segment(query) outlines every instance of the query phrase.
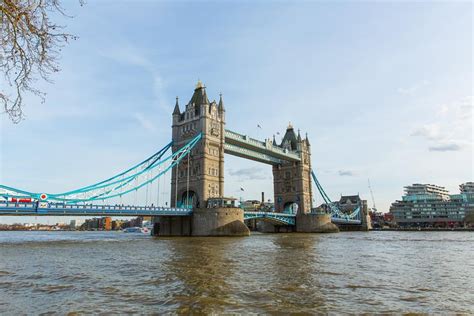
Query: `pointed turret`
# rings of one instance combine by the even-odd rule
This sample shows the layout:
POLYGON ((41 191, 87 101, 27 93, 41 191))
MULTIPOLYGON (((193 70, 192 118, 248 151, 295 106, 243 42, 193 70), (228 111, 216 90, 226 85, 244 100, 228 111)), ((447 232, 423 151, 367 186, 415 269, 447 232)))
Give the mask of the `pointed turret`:
POLYGON ((289 146, 289 149, 292 150, 296 150, 297 148, 297 137, 294 131, 293 127, 290 122, 287 128, 286 132, 283 138, 281 146, 289 146))
POLYGON ((306 132, 306 138, 305 139, 307 147, 308 146, 310 146, 308 135, 306 132))
POLYGON ((180 111, 179 106, 178 97, 176 97, 176 103, 174 108, 173 115, 180 115, 180 111))
POLYGON ((275 135, 273 135, 273 146, 278 146, 275 138, 275 135))
POLYGON ((300 131, 298 128, 298 133, 297 140, 298 142, 302 142, 301 133, 300 135, 300 131))
POLYGON ((204 104, 208 104, 210 103, 206 93, 206 88, 203 83, 199 80, 194 91, 194 93, 189 103, 199 107, 200 105, 204 104))
POLYGON ((223 112, 225 111, 222 95, 222 93, 220 93, 220 98, 218 106, 218 110, 219 112, 223 112))

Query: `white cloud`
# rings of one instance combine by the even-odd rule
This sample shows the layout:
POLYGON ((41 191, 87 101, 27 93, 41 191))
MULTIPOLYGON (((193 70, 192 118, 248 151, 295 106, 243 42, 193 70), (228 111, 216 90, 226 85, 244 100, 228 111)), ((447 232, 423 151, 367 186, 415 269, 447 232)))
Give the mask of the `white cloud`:
POLYGON ((425 80, 422 81, 417 83, 416 83, 408 87, 406 87, 398 88, 398 93, 405 95, 412 95, 414 94, 424 87, 429 85, 430 83, 429 81, 425 80))
POLYGON ((472 125, 472 120, 474 108, 474 101, 472 96, 468 96, 460 100, 455 108, 455 114, 458 120, 467 120, 469 124, 470 122, 472 125))
POLYGON ((472 96, 468 96, 446 104, 441 105, 436 113, 436 118, 431 122, 415 128, 411 131, 410 136, 418 136, 427 140, 429 144, 428 151, 458 151, 463 149, 467 146, 472 145, 473 139, 472 131, 473 131, 472 121, 473 103, 472 96))
POLYGON ((450 103, 441 105, 437 113, 437 117, 449 117, 454 119, 458 121, 468 120, 472 118, 474 109, 473 96, 467 96, 460 99, 450 103))
POLYGON ((141 113, 134 113, 134 116, 135 118, 144 129, 151 132, 156 132, 157 130, 157 129, 153 123, 149 120, 141 113))
POLYGON ((108 50, 101 50, 99 53, 100 56, 113 60, 119 63, 124 63, 141 67, 147 69, 152 68, 153 64, 140 52, 134 47, 127 43, 122 43, 121 45, 115 46, 108 50))
POLYGON ((158 106, 166 113, 169 113, 171 109, 171 104, 172 104, 171 100, 168 100, 168 98, 165 92, 165 83, 163 79, 158 73, 153 71, 152 73, 153 79, 153 93, 158 106))
POLYGON ((438 139, 441 137, 440 132, 440 126, 437 124, 426 124, 413 130, 410 136, 419 136, 424 137, 430 140, 433 140, 438 139))
POLYGON ((144 52, 138 50, 130 44, 123 44, 106 51, 101 51, 99 54, 103 57, 105 57, 119 63, 124 63, 141 68, 148 73, 151 79, 150 85, 154 96, 156 105, 167 113, 171 111, 173 104, 172 100, 167 97, 166 90, 166 83, 160 73, 157 69, 157 65, 149 58, 148 58, 144 52))
POLYGON ((262 169, 258 167, 252 167, 250 168, 244 168, 236 170, 229 170, 229 175, 235 177, 236 177, 240 180, 238 181, 249 180, 262 180, 267 179, 262 169))

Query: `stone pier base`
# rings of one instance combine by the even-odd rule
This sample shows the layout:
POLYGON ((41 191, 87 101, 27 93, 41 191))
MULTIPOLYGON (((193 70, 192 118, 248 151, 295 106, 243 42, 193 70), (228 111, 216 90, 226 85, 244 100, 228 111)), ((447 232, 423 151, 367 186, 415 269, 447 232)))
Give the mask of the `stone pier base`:
POLYGON ((284 225, 279 225, 264 221, 261 221, 257 223, 257 231, 258 231, 262 233, 288 233, 296 231, 294 226, 284 225))
POLYGON ((243 210, 236 208, 204 208, 202 209, 194 209, 193 214, 189 216, 159 216, 154 219, 154 224, 153 235, 158 236, 250 236, 250 231, 244 223, 244 219, 243 210))
POLYGON ((242 209, 236 208, 213 208, 207 209, 201 208, 203 209, 195 209, 193 213, 192 230, 192 236, 250 236, 250 231, 244 223, 244 213, 242 209))
POLYGON ((310 213, 308 214, 297 214, 296 219, 296 232, 309 233, 332 233, 339 232, 338 226, 331 222, 331 216, 328 214, 314 214, 310 213))
POLYGON ((154 225, 152 234, 155 236, 191 236, 192 228, 192 216, 160 216, 154 218, 154 225))

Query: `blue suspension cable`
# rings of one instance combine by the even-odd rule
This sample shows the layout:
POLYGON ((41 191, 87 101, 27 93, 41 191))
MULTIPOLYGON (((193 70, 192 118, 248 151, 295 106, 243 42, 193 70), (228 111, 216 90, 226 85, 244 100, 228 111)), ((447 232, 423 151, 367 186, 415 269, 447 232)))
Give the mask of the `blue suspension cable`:
MULTIPOLYGON (((181 148, 177 153, 179 153, 170 165, 151 179, 135 187, 125 191, 122 194, 126 194, 132 192, 133 190, 137 190, 160 177, 167 172, 172 168, 178 164, 185 156, 187 151, 191 150, 202 137, 199 133, 195 138, 186 145, 181 148)), ((68 203, 76 203, 82 201, 91 201, 96 200, 100 197, 95 196, 90 198, 84 199, 79 199, 69 200, 68 203)), ((121 194, 113 194, 113 195, 105 196, 100 198, 104 199, 109 199, 117 196, 121 194)), ((109 191, 107 194, 111 192, 109 191)))
POLYGON ((332 216, 334 217, 334 216, 348 219, 352 219, 357 216, 360 216, 360 206, 355 209, 352 213, 348 214, 345 213, 341 211, 329 197, 324 190, 317 178, 313 170, 312 169, 311 173, 313 180, 314 181, 319 192, 323 199, 326 204, 330 208, 332 216))

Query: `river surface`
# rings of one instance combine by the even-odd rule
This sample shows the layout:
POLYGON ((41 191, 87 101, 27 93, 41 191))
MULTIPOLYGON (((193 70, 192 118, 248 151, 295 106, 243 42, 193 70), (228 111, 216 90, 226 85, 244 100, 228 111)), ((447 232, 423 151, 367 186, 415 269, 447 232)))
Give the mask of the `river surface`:
POLYGON ((417 312, 438 314, 455 313, 474 314, 474 232, 345 232, 337 234, 256 234, 246 238, 161 238, 117 232, 0 232, 0 315, 90 313, 112 313, 245 314, 278 314, 291 312, 304 314, 347 313, 388 313, 417 312))

